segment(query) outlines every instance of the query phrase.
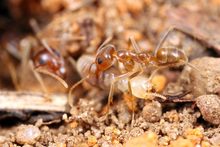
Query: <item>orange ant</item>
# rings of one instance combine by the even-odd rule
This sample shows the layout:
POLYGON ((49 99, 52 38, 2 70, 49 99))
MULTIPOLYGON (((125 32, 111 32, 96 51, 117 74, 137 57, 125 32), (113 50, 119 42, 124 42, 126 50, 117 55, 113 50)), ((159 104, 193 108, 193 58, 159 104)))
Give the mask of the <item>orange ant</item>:
MULTIPOLYGON (((63 84, 65 88, 69 88, 68 87, 67 83, 62 79, 65 79, 67 75, 66 76, 66 71, 64 59, 63 54, 65 53, 61 53, 48 45, 46 40, 60 41, 79 40, 83 40, 86 38, 83 36, 78 36, 67 38, 46 38, 42 37, 42 33, 43 34, 45 30, 41 31, 37 24, 37 23, 33 18, 30 22, 30 24, 35 32, 36 33, 36 37, 32 36, 28 36, 22 39, 19 43, 19 48, 21 51, 20 53, 17 49, 16 55, 19 55, 21 61, 22 71, 23 73, 26 69, 27 64, 29 61, 29 67, 30 65, 32 71, 39 82, 43 90, 46 94, 46 96, 47 100, 51 100, 49 98, 49 94, 45 85, 42 78, 38 72, 40 72, 51 76, 55 78, 63 84), (44 48, 34 53, 32 52, 36 49, 41 47, 42 46, 38 44, 42 44, 44 48), (31 60, 28 59, 30 58, 31 60)), ((21 89, 17 81, 16 72, 14 68, 10 68, 14 66, 9 66, 13 82, 16 88, 16 89, 20 90, 21 89)), ((6 44, 8 44, 6 48, 8 51, 13 50, 10 48, 15 48, 9 43, 6 44)), ((23 85, 24 77, 22 76, 21 75, 20 84, 23 85)), ((72 63, 70 57, 67 57, 70 62, 72 63)))
MULTIPOLYGON (((22 74, 20 75, 24 75, 24 71, 25 72, 28 65, 27 66, 27 62, 31 68, 32 71, 39 82, 43 90, 46 94, 47 100, 50 100, 49 95, 46 88, 44 83, 39 73, 38 72, 44 73, 49 75, 55 78, 59 81, 64 85, 64 87, 68 88, 68 87, 67 83, 62 79, 67 77, 66 76, 66 70, 64 64, 64 60, 62 56, 56 50, 52 49, 54 55, 53 55, 45 48, 44 48, 36 53, 33 53, 33 50, 40 47, 38 40, 34 37, 32 36, 28 36, 24 38, 19 42, 19 47, 20 51, 16 50, 16 54, 20 57, 21 62, 22 74), (31 58, 31 60, 28 59, 31 58)), ((8 64, 10 65, 9 67, 12 79, 15 86, 17 90, 21 90, 20 85, 23 85, 24 80, 24 76, 20 76, 20 84, 18 84, 16 74, 16 72, 13 64, 8 64)), ((5 48, 10 54, 10 51, 13 46, 9 43, 8 44, 5 48)))
MULTIPOLYGON (((65 41, 84 40, 87 38, 84 36, 76 36, 65 38, 44 38, 43 36, 48 28, 49 27, 53 26, 56 22, 52 22, 41 31, 35 19, 30 19, 30 24, 36 34, 36 36, 35 41, 37 37, 39 41, 45 48, 44 49, 40 51, 32 57, 33 62, 31 61, 30 60, 30 65, 32 68, 32 70, 36 77, 40 83, 44 91, 47 95, 47 99, 49 100, 49 96, 42 79, 38 73, 36 72, 40 72, 46 74, 47 74, 55 78, 62 83, 65 88, 69 88, 68 87, 67 83, 62 79, 65 79, 67 75, 66 76, 66 71, 64 59, 64 54, 67 54, 61 50, 60 51, 59 49, 60 53, 56 50, 51 47, 47 44, 47 41, 56 41, 54 42, 61 41, 65 41)), ((28 45, 28 47, 24 46, 26 47, 26 54, 31 51, 30 50, 32 45, 28 45)), ((71 64, 73 64, 73 60, 72 58, 68 56, 67 58, 71 64)), ((30 39, 33 43, 33 38, 30 39)), ((27 56, 24 59, 24 60, 28 58, 27 56)), ((31 43, 30 41, 27 42, 31 43)))
MULTIPOLYGON (((147 85, 150 81, 155 73, 160 69, 168 67, 177 67, 186 64, 197 71, 204 76, 208 78, 218 85, 220 84, 214 80, 205 73, 195 67, 189 63, 184 51, 175 47, 170 46, 162 47, 163 44, 172 30, 175 29, 188 34, 193 35, 192 33, 184 30, 175 26, 171 26, 162 39, 155 50, 154 54, 150 55, 145 53, 141 53, 133 37, 130 37, 128 47, 132 44, 135 50, 135 52, 125 49, 116 50, 116 48, 112 45, 106 45, 113 37, 108 38, 98 49, 95 61, 88 68, 86 77, 82 79, 74 85, 71 88, 69 92, 69 99, 70 105, 72 108, 71 97, 71 93, 74 88, 81 83, 86 80, 93 81, 93 85, 97 84, 95 78, 100 77, 100 74, 109 69, 113 64, 115 59, 123 64, 128 71, 125 73, 115 77, 111 80, 110 89, 108 100, 107 116, 109 112, 110 104, 112 102, 113 98, 115 83, 117 81, 127 78, 128 88, 129 93, 132 100, 132 93, 134 94, 132 90, 131 83, 131 79, 138 76, 143 72, 145 68, 149 66, 154 66, 158 68, 154 71, 151 75, 145 82, 147 85), (134 66, 137 62, 140 66, 140 70, 134 72, 134 66)), ((149 98, 145 96, 151 95, 147 89, 146 92, 141 98, 147 99, 149 98)), ((158 95, 161 98, 166 99, 164 96, 158 95)), ((133 103, 132 105, 133 113, 134 115, 133 103)), ((134 116, 133 114, 132 119, 133 121, 134 116)))
MULTIPOLYGON (((98 76, 96 75, 97 71, 97 67, 95 63, 91 65, 91 63, 94 63, 95 58, 88 55, 84 55, 79 58, 75 64, 78 72, 81 77, 86 77, 87 74, 88 76, 88 72, 90 72, 90 76, 85 80, 91 85, 107 90, 111 87, 111 82, 117 77, 121 75, 121 71, 116 68, 115 66, 111 66, 111 67, 105 70, 99 72, 98 76)), ((152 96, 159 97, 163 99, 167 99, 165 97, 159 94, 155 93, 157 90, 157 86, 151 83, 147 83, 148 80, 149 79, 143 76, 137 76, 131 79, 131 86, 132 94, 137 97, 141 98, 145 98, 147 96, 152 96), (150 93, 146 93, 147 90, 150 93)), ((120 79, 115 83, 115 87, 117 91, 127 92, 128 90, 128 79, 124 78, 125 79, 120 79)), ((71 99, 71 95, 70 95, 69 99, 70 105, 72 104, 71 99)), ((78 85, 76 85, 72 86, 72 90, 76 87, 73 87, 78 85)))

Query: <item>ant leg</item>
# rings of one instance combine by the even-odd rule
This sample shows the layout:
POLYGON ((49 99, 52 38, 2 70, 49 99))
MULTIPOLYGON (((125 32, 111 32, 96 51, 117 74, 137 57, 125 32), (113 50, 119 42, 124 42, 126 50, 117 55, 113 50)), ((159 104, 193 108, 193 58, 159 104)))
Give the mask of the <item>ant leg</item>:
POLYGON ((113 82, 112 80, 111 85, 108 99, 107 110, 106 117, 105 115, 104 119, 101 120, 104 121, 107 117, 109 113, 110 105, 110 104, 113 100, 114 88, 114 84, 115 82, 128 76, 132 73, 134 72, 128 72, 126 73, 125 73, 113 79, 113 82))
POLYGON ((82 79, 72 86, 69 91, 69 104, 72 108, 73 106, 73 104, 71 94, 73 90, 74 88, 75 90, 75 86, 76 87, 84 81, 88 79, 89 77, 90 76, 86 76, 86 77, 82 79))
POLYGON ((97 50, 97 55, 99 52, 103 47, 104 46, 109 43, 112 39, 114 37, 110 36, 112 37, 109 37, 101 44, 97 50))
MULTIPOLYGON (((19 45, 19 49, 22 51, 21 62, 22 74, 20 75, 25 75, 26 67, 28 64, 29 57, 30 58, 32 58, 31 55, 32 48, 37 46, 38 44, 38 42, 35 37, 31 36, 28 36, 24 38, 20 41, 19 45)), ((24 85, 25 78, 26 77, 22 76, 20 78, 20 84, 22 88, 24 85)))
POLYGON ((200 74, 209 79, 215 83, 220 86, 220 82, 219 84, 216 80, 213 79, 205 73, 197 68, 195 67, 191 64, 182 60, 182 62, 183 62, 187 65, 188 65, 193 69, 199 72, 200 74))
MULTIPOLYGON (((130 80, 134 77, 138 76, 139 75, 143 72, 143 69, 140 63, 140 68, 142 69, 138 71, 129 76, 128 81, 128 86, 130 98, 132 106, 132 119, 131 126, 133 129, 134 119, 134 105, 132 99, 132 95, 133 97, 132 93, 130 80)), ((129 39, 128 46, 128 50, 131 44, 132 43, 133 48, 134 46, 135 52, 140 53, 139 47, 138 47, 136 42, 133 37, 134 36, 130 36, 129 39)))
POLYGON ((16 47, 9 43, 7 43, 7 47, 4 48, 8 53, 17 59, 20 60, 22 59, 22 55, 21 54, 18 50, 17 47, 16 47))
MULTIPOLYGON (((131 43, 132 43, 132 45, 134 48, 136 53, 141 53, 139 48, 136 42, 133 37, 134 36, 130 36, 129 39, 129 43, 128 41, 129 45, 128 43, 128 50, 131 43)), ((140 63, 140 68, 142 68, 142 66, 140 63)))
MULTIPOLYGON (((35 33, 37 37, 37 38, 41 38, 43 33, 50 27, 50 23, 48 26, 46 26, 42 31, 38 25, 37 21, 36 20, 32 18, 29 23, 30 23, 31 26, 35 33)), ((84 40, 87 38, 84 36, 73 36, 75 37, 61 38, 46 38, 46 40, 55 41, 64 41, 79 40, 84 40)))
POLYGON ((22 56, 21 63, 23 70, 27 64, 28 60, 29 59, 31 54, 31 50, 33 47, 37 47, 38 46, 38 42, 36 38, 32 36, 28 36, 26 37, 20 41, 19 45, 19 49, 23 50, 22 51, 22 56))
MULTIPOLYGON (((0 55, 0 60, 2 61, 6 61, 7 65, 9 69, 10 74, 12 79, 13 85, 14 85, 16 90, 19 91, 21 91, 21 89, 18 83, 17 75, 16 72, 15 67, 10 59, 9 54, 7 51, 4 51, 2 55, 1 57, 0 55)), ((0 49, 2 49, 1 46, 0 49)))
POLYGON ((173 29, 178 28, 174 26, 171 26, 165 34, 162 39, 159 43, 156 49, 155 48, 154 56, 156 54, 166 40, 168 36, 171 32, 173 29))
POLYGON ((155 50, 154 54, 154 56, 161 47, 167 38, 168 36, 171 32, 171 31, 175 29, 184 33, 192 36, 195 37, 195 35, 196 35, 202 38, 211 39, 215 39, 219 38, 219 36, 213 37, 209 37, 198 34, 193 33, 182 28, 175 26, 171 26, 163 37, 162 39, 155 50))
POLYGON ((35 33, 36 34, 37 34, 41 31, 40 27, 39 27, 37 22, 36 19, 32 19, 34 18, 30 19, 29 23, 35 33))
POLYGON ((34 66, 33 61, 29 60, 29 66, 30 66, 32 71, 34 74, 36 78, 40 84, 44 92, 45 94, 46 92, 46 97, 47 101, 50 101, 49 94, 49 92, 48 92, 46 87, 44 83, 42 78, 39 73, 34 70, 34 66))
MULTIPOLYGON (((95 62, 94 62, 90 65, 89 70, 86 77, 82 79, 76 83, 70 88, 69 93, 69 103, 71 107, 73 107, 71 94, 74 88, 76 87, 84 81, 88 79, 90 75, 90 71, 93 64, 95 64, 95 62)), ((78 71, 78 70, 77 69, 77 71, 78 71)))
POLYGON ((30 25, 34 31, 36 35, 36 36, 47 50, 49 51, 51 55, 53 55, 54 58, 57 59, 56 55, 54 53, 47 43, 46 44, 46 40, 45 39, 41 39, 42 37, 42 33, 44 33, 44 31, 41 31, 41 30, 36 20, 35 19, 31 19, 29 22, 30 25))
POLYGON ((21 89, 18 83, 16 72, 15 68, 11 61, 10 61, 6 64, 8 64, 9 70, 11 75, 12 81, 17 91, 21 91, 21 89))
POLYGON ((56 60, 58 58, 52 50, 47 43, 45 39, 39 39, 40 41, 43 45, 50 53, 52 56, 53 54, 53 56, 56 60))
POLYGON ((135 115, 134 111, 134 107, 133 100, 132 95, 133 97, 132 93, 130 80, 135 77, 139 75, 143 72, 143 69, 141 69, 141 70, 134 73, 128 77, 128 87, 130 98, 132 109, 132 117, 131 128, 133 128, 134 120, 134 113, 135 115))
POLYGON ((109 37, 101 44, 97 50, 97 55, 99 52, 103 47, 104 46, 107 44, 113 39, 115 31, 116 31, 119 26, 118 24, 115 28, 114 26, 114 28, 111 35, 109 36, 111 37, 109 37))
MULTIPOLYGON (((168 36, 171 32, 171 31, 175 29, 182 32, 192 36, 195 36, 195 34, 196 33, 193 33, 184 29, 180 28, 181 27, 171 26, 165 34, 162 39, 159 43, 156 49, 155 48, 154 56, 156 54, 166 40, 168 36)), ((197 35, 203 38, 212 38, 210 37, 206 37, 202 35, 198 34, 196 34, 197 35)))
POLYGON ((55 26, 56 25, 61 22, 65 22, 67 19, 72 18, 76 15, 73 16, 73 14, 70 15, 69 15, 62 17, 64 16, 55 19, 48 24, 42 29, 39 28, 41 27, 39 27, 37 22, 36 19, 32 18, 29 22, 30 25, 35 32, 37 37, 40 38, 44 35, 47 31, 48 30, 55 26))
POLYGON ((46 27, 41 31, 39 26, 38 25, 36 20, 35 19, 31 19, 30 22, 29 22, 32 28, 36 34, 36 36, 47 50, 57 59, 57 57, 52 50, 48 44, 47 41, 67 41, 80 40, 84 40, 87 38, 84 36, 76 36, 65 38, 46 38, 42 37, 42 35, 45 31, 50 25, 49 25, 46 27))
MULTIPOLYGON (((62 41, 69 41, 80 40, 84 40, 87 38, 84 36, 72 36, 74 37, 62 38, 39 38, 39 39, 45 48, 57 59, 57 57, 54 53, 51 48, 48 44, 47 41, 53 41, 57 42, 62 41)), ((62 51, 64 50, 59 49, 62 55, 66 54, 62 51)))
POLYGON ((130 36, 129 39, 128 46, 127 48, 128 50, 132 42, 132 45, 134 48, 136 52, 136 53, 140 53, 140 50, 136 42, 133 37, 134 36, 130 36))
POLYGON ((67 58, 68 60, 71 64, 75 71, 77 71, 79 75, 80 75, 77 68, 76 63, 76 62, 72 57, 68 56, 67 58))
POLYGON ((147 82, 151 81, 153 77, 156 73, 157 71, 164 68, 169 67, 168 65, 166 66, 157 67, 150 76, 147 81, 147 82))

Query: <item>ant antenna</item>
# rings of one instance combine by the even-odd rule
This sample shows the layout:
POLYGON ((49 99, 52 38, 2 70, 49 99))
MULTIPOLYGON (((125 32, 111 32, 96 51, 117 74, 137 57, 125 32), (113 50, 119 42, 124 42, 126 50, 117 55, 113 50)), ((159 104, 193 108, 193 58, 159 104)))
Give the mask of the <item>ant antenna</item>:
POLYGON ((68 86, 66 82, 58 76, 54 74, 44 70, 39 69, 35 67, 34 70, 37 70, 35 71, 39 72, 49 75, 53 77, 62 83, 65 88, 68 88, 68 86))
POLYGON ((100 46, 97 50, 97 55, 103 47, 104 46, 112 40, 112 37, 110 37, 106 39, 100 46))
POLYGON ((193 69, 194 69, 200 73, 200 74, 209 79, 218 85, 220 85, 217 81, 213 79, 205 73, 192 65, 190 63, 183 61, 184 63, 188 65, 193 69))
POLYGON ((34 70, 34 64, 32 60, 29 60, 29 64, 31 68, 31 69, 34 74, 36 78, 40 84, 43 90, 46 94, 46 97, 48 101, 50 101, 49 94, 46 87, 45 86, 45 85, 39 73, 35 71, 37 70, 34 70))
POLYGON ((71 96, 72 90, 84 81, 89 78, 89 75, 87 75, 87 76, 79 81, 70 88, 69 93, 69 103, 72 108, 73 106, 71 96))
POLYGON ((92 65, 96 63, 97 62, 94 62, 90 65, 89 70, 87 76, 79 81, 70 88, 69 93, 69 103, 72 108, 73 106, 71 96, 71 94, 74 88, 76 87, 84 81, 88 79, 89 78, 92 65))
POLYGON ((116 31, 119 26, 120 28, 120 24, 119 24, 115 27, 114 28, 112 31, 111 36, 106 39, 100 46, 97 50, 97 55, 98 53, 102 48, 104 46, 112 40, 116 31))

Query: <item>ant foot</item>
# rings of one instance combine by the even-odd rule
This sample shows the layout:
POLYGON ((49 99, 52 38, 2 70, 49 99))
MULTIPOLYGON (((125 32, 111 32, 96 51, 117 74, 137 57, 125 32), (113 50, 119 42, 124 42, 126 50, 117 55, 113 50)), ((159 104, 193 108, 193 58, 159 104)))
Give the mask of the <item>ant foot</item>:
POLYGON ((46 95, 46 100, 47 102, 51 102, 52 101, 49 96, 49 94, 46 95))
POLYGON ((107 121, 108 124, 108 115, 110 114, 107 113, 106 115, 102 116, 99 118, 100 122, 102 122, 107 121))
POLYGON ((103 116, 102 116, 99 118, 100 122, 101 122, 105 121, 107 117, 105 116, 107 115, 103 116))

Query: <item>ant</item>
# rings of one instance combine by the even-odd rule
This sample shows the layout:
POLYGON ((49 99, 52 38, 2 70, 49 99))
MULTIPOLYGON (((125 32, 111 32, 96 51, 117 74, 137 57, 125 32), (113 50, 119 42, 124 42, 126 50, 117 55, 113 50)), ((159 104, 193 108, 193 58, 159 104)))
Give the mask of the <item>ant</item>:
MULTIPOLYGON (((65 65, 64 57, 67 53, 62 50, 58 50, 61 52, 60 53, 56 50, 51 47, 47 44, 47 41, 53 41, 57 42, 62 41, 69 41, 82 40, 86 40, 86 36, 76 36, 65 38, 45 38, 43 37, 46 31, 57 22, 51 22, 51 23, 43 29, 41 31, 35 19, 30 19, 30 24, 34 31, 36 35, 36 37, 40 43, 44 46, 44 49, 40 51, 32 57, 32 61, 30 61, 30 65, 35 76, 38 80, 40 82, 41 86, 46 94, 47 94, 47 100, 49 100, 49 95, 46 88, 45 87, 42 79, 38 73, 36 72, 40 72, 46 74, 47 74, 55 78, 62 83, 65 88, 69 88, 68 87, 67 83, 62 79, 65 79, 67 75, 65 65)), ((33 40, 35 39, 31 38, 30 41, 26 41, 32 44, 28 46, 25 51, 26 53, 26 57, 24 57, 24 60, 26 60, 30 51, 32 46, 34 45, 33 40)), ((71 64, 74 64, 72 59, 69 55, 67 58, 71 64)), ((22 62, 25 63, 25 62, 26 61, 22 62)), ((57 20, 60 21, 59 19, 57 20)))
MULTIPOLYGON (((133 88, 131 87, 132 83, 132 78, 139 76, 148 66, 153 66, 157 67, 148 79, 144 81, 146 87, 150 82, 154 74, 160 69, 168 67, 178 67, 185 64, 189 66, 199 72, 203 76, 208 78, 218 85, 220 85, 217 81, 214 80, 205 73, 195 67, 189 63, 184 51, 175 47, 170 46, 162 47, 163 44, 172 30, 175 29, 188 34, 192 35, 194 34, 178 27, 171 26, 166 33, 160 42, 155 50, 153 56, 145 53, 141 53, 135 41, 132 36, 129 38, 128 49, 131 43, 135 50, 135 52, 125 49, 116 50, 116 48, 112 45, 105 45, 113 38, 111 37, 107 38, 103 43, 98 49, 96 56, 95 62, 94 62, 89 66, 87 66, 87 76, 82 79, 74 85, 71 88, 69 92, 69 99, 70 105, 72 108, 71 97, 71 93, 74 88, 81 83, 86 80, 95 85, 97 82, 96 78, 100 76, 113 65, 115 58, 119 62, 121 62, 128 71, 122 74, 115 77, 111 80, 109 96, 108 97, 107 111, 106 118, 109 112, 110 104, 113 100, 114 89, 116 81, 118 81, 127 78, 128 89, 131 100, 134 93, 132 90, 133 88), (140 70, 134 72, 134 67, 135 63, 140 64, 140 70)), ((144 95, 142 96, 139 95, 140 98, 149 99, 147 96, 153 94, 158 96, 163 99, 167 98, 163 96, 155 93, 150 93, 149 90, 146 90, 144 95)), ((133 105, 132 103, 133 114, 134 112, 133 105)), ((134 114, 131 118, 134 119, 134 114)), ((147 87, 152 87, 151 85, 147 87)))
MULTIPOLYGON (((21 75, 24 75, 24 71, 25 72, 28 65, 27 64, 28 62, 30 67, 36 78, 40 84, 44 92, 48 101, 50 100, 49 95, 49 94, 45 85, 42 78, 38 72, 46 74, 55 78, 62 83, 65 88, 69 88, 68 87, 67 83, 62 79, 65 79, 67 75, 65 65, 64 57, 63 54, 65 53, 60 52, 47 44, 47 40, 59 41, 78 40, 85 40, 85 36, 78 36, 67 38, 46 38, 42 37, 42 32, 43 34, 45 30, 41 31, 37 23, 33 18, 31 21, 30 19, 30 24, 36 34, 35 36, 28 36, 19 41, 19 47, 20 51, 16 50, 16 55, 20 56, 19 60, 21 60, 22 73, 21 75), (37 49, 38 51, 35 53, 33 52, 37 49), (43 48, 41 46, 42 44, 43 48)), ((21 89, 17 81, 16 72, 13 65, 10 64, 9 68, 13 82, 16 88, 16 89, 21 90, 21 89)), ((11 48, 14 48, 12 44, 8 43, 7 44, 6 50, 10 53, 11 48)), ((24 80, 24 76, 21 76, 20 83, 20 85, 23 85, 24 80)), ((72 63, 71 61, 71 57, 67 57, 70 62, 72 63)))
MULTIPOLYGON (((72 91, 74 88, 85 80, 91 85, 98 87, 102 89, 109 90, 111 86, 113 80, 121 75, 121 71, 117 68, 114 66, 112 66, 106 70, 100 71, 97 70, 97 68, 96 64, 92 64, 90 63, 94 63, 95 58, 88 55, 84 55, 79 58, 75 64, 78 72, 81 77, 86 77, 87 75, 88 77, 89 78, 84 78, 80 81, 71 87, 70 91, 69 92, 69 102, 72 108, 73 106, 71 96, 72 91), (88 75, 88 71, 89 73, 89 77, 88 75), (97 71, 98 72, 98 76, 97 73, 97 71)), ((135 96, 139 98, 145 98, 148 96, 149 100, 152 96, 157 97, 164 99, 164 100, 167 98, 162 95, 155 93, 158 89, 157 90, 157 85, 155 85, 151 83, 147 83, 149 79, 143 76, 137 76, 132 79, 131 80, 131 86, 132 94, 135 96)), ((128 92, 128 79, 126 78, 122 78, 117 81, 114 86, 115 86, 116 91, 121 91, 124 93, 128 92)), ((134 111, 133 104, 132 106, 132 111, 134 111)))
MULTIPOLYGON (((20 51, 16 50, 16 54, 20 57, 21 63, 21 69, 22 71, 20 79, 20 84, 18 84, 17 80, 16 71, 13 65, 14 64, 9 64, 9 68, 13 82, 17 90, 21 90, 20 86, 22 86, 25 79, 24 75, 23 77, 25 71, 27 70, 27 66, 30 66, 31 69, 41 86, 46 95, 47 100, 50 100, 49 95, 42 78, 38 72, 40 72, 51 76, 55 78, 59 81, 64 85, 64 87, 68 88, 68 87, 67 83, 62 79, 66 78, 66 69, 64 65, 64 60, 57 50, 52 49, 54 55, 53 55, 45 48, 41 49, 41 50, 34 53, 32 52, 37 48, 41 48, 40 44, 39 46, 39 41, 33 36, 28 36, 19 41, 19 47, 20 51)), ((5 47, 9 54, 12 46, 13 48, 12 44, 8 43, 9 44, 5 47)))

